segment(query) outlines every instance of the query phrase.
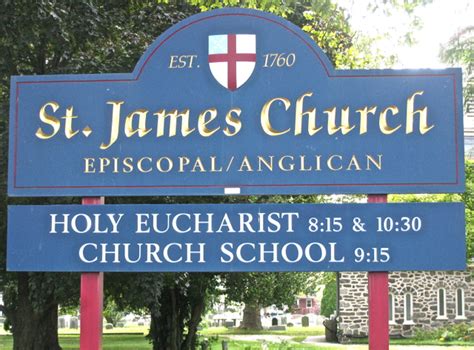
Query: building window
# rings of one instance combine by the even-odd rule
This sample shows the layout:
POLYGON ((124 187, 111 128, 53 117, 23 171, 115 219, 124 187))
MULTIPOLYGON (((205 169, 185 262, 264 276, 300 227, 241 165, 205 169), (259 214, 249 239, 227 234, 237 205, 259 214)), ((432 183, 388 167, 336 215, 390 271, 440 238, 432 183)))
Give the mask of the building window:
POLYGON ((456 318, 461 319, 465 318, 465 304, 464 291, 462 288, 458 288, 456 291, 456 318))
POLYGON ((395 307, 394 298, 393 294, 389 294, 389 323, 391 324, 395 324, 395 307))
POLYGON ((413 319, 413 297, 411 293, 406 293, 404 299, 405 303, 404 304, 404 323, 407 324, 414 324, 413 319))
POLYGON ((446 291, 444 288, 440 288, 439 290, 438 288, 438 298, 437 305, 438 314, 437 318, 440 319, 447 319, 446 304, 446 291))
POLYGON ((306 308, 312 308, 313 306, 313 300, 311 299, 306 299, 306 308))

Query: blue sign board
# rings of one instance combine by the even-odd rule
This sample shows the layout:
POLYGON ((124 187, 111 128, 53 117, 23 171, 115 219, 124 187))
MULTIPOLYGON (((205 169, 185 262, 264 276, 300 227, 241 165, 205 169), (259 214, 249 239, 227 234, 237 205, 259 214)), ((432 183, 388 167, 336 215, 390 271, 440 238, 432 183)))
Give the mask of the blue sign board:
POLYGON ((464 208, 462 203, 415 203, 409 204, 318 204, 153 205, 115 205, 93 206, 68 205, 54 206, 8 206, 8 249, 7 270, 12 271, 206 271, 212 272, 241 271, 382 271, 405 270, 465 270, 465 241, 464 208))
POLYGON ((335 70, 321 49, 299 28, 281 18, 258 11, 234 8, 212 11, 193 16, 172 27, 154 41, 138 62, 132 73, 79 75, 17 76, 11 78, 9 196, 182 195, 229 194, 394 193, 463 192, 464 182, 461 70, 335 70))

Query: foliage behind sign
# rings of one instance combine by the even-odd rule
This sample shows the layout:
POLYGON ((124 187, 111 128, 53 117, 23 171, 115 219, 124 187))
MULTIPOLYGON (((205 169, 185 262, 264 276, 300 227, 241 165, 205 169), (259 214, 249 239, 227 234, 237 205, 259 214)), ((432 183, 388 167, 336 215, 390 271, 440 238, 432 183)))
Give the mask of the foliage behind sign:
POLYGON ((240 9, 225 9, 193 16, 172 27, 157 39, 144 54, 132 74, 33 76, 13 77, 11 83, 9 194, 15 196, 209 194, 374 193, 458 192, 463 190, 461 73, 459 69, 408 71, 379 70, 353 71, 334 70, 322 51, 298 28, 282 19, 262 12, 240 9))

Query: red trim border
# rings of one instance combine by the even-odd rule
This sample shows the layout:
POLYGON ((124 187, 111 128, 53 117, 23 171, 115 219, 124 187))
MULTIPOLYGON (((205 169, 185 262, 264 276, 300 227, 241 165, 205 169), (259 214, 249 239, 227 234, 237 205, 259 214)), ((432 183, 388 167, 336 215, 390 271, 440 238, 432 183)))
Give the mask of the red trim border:
POLYGON ((430 186, 435 185, 440 186, 459 185, 459 159, 458 154, 459 150, 458 131, 458 117, 456 79, 455 73, 440 73, 394 74, 366 75, 349 74, 345 75, 339 74, 333 74, 312 44, 305 39, 302 35, 282 23, 275 20, 254 14, 248 14, 238 13, 236 14, 217 14, 198 19, 187 24, 177 29, 164 38, 149 54, 139 69, 136 77, 128 79, 102 79, 68 80, 30 81, 21 81, 16 83, 15 109, 14 142, 13 187, 16 189, 39 189, 96 188, 98 189, 117 188, 217 188, 238 187, 242 188, 263 187, 343 187, 364 186, 368 187, 377 186, 430 186), (139 80, 147 64, 157 51, 161 47, 176 34, 200 22, 220 17, 227 17, 230 16, 240 16, 253 17, 267 21, 280 26, 294 35, 303 42, 314 54, 329 78, 388 78, 392 77, 396 78, 401 77, 413 78, 422 77, 451 77, 453 82, 453 91, 454 119, 455 125, 454 130, 456 169, 456 182, 430 183, 371 183, 349 184, 280 184, 222 185, 168 185, 164 186, 156 185, 138 186, 134 185, 128 186, 19 186, 17 182, 18 134, 19 109, 20 89, 21 85, 38 84, 73 83, 133 82, 139 80))

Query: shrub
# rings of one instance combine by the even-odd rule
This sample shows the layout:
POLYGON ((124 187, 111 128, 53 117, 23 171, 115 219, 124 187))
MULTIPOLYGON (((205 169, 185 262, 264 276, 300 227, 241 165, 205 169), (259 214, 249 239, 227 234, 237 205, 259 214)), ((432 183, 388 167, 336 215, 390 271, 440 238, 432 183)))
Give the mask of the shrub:
POLYGON ((427 330, 416 330, 414 338, 417 340, 438 340, 442 342, 456 341, 474 341, 474 324, 459 323, 461 324, 457 324, 433 330, 425 331, 427 330))
POLYGON ((119 321, 124 317, 124 314, 119 308, 115 302, 112 298, 113 297, 110 297, 105 300, 104 310, 103 311, 103 315, 107 322, 112 324, 112 325, 116 326, 119 321))
POLYGON ((337 284, 336 280, 330 280, 326 285, 323 292, 323 296, 321 302, 321 315, 328 317, 334 313, 336 309, 337 289, 337 284))

